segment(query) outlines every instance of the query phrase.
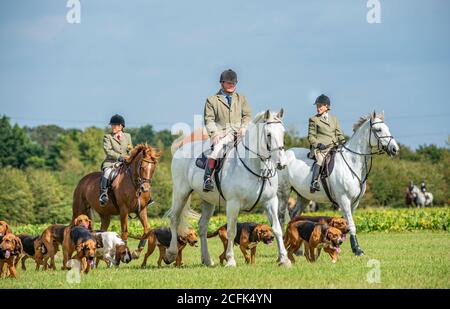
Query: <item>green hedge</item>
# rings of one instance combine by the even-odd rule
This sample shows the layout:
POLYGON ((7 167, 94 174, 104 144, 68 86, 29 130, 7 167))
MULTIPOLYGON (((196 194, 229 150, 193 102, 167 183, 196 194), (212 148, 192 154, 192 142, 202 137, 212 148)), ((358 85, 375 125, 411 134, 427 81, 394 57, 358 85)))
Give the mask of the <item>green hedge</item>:
MULTIPOLYGON (((384 231, 382 232, 397 231, 432 230, 441 230, 450 231, 450 207, 441 207, 439 208, 415 209, 370 209, 357 211, 354 216, 358 232, 365 232, 384 231)), ((23 233, 34 235, 40 234, 49 224, 26 224, 12 226, 16 234, 23 233)), ((268 224, 267 216, 260 214, 240 214, 239 219, 240 222, 251 221, 268 224)), ((226 223, 226 216, 220 215, 211 218, 209 227, 209 231, 213 231, 222 225, 226 223)), ((129 230, 130 235, 142 235, 143 229, 138 220, 129 220, 129 230)), ((155 218, 149 220, 150 227, 154 228, 169 225, 169 220, 166 218, 155 218)), ((113 220, 109 229, 120 233, 120 222, 117 220, 113 220)), ((337 216, 341 214, 335 212, 321 212, 316 215, 326 215, 337 216)), ((192 225, 195 229, 199 229, 196 221, 192 221, 192 225)), ((95 221, 95 228, 100 229, 100 223, 95 221)))

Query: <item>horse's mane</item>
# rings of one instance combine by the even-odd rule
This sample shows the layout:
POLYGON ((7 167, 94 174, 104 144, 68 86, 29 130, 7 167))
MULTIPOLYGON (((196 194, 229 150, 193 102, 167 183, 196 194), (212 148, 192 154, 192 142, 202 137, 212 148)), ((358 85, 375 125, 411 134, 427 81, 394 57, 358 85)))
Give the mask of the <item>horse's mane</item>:
POLYGON ((378 114, 374 113, 370 114, 366 116, 361 116, 357 122, 353 124, 353 132, 356 132, 364 123, 370 119, 379 118, 383 120, 384 120, 384 113, 378 114))
POLYGON ((127 163, 129 163, 133 161, 141 152, 145 152, 145 155, 148 156, 150 155, 151 158, 155 160, 159 158, 162 154, 159 152, 154 148, 146 143, 144 144, 139 144, 134 147, 131 151, 129 157, 128 159, 127 157, 127 163))
MULTIPOLYGON (((262 111, 258 113, 257 113, 255 117, 252 121, 255 124, 259 123, 264 121, 264 118, 266 111, 262 111)), ((277 120, 281 121, 282 120, 278 118, 278 114, 276 112, 275 115, 274 120, 279 121, 277 120)), ((271 114, 273 114, 272 112, 271 114)))

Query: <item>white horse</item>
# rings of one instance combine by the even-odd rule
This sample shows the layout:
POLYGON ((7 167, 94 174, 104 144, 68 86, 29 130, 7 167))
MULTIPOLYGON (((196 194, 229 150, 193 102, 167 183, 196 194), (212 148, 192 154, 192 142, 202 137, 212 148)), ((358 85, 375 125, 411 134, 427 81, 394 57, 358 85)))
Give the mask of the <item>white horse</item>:
POLYGON ((412 192, 412 193, 414 197, 414 201, 418 208, 424 207, 430 205, 432 206, 433 198, 433 194, 430 192, 423 192, 416 186, 414 186, 412 192))
POLYGON ((229 240, 226 252, 227 266, 236 266, 233 249, 237 220, 240 210, 253 208, 257 202, 265 207, 277 242, 280 265, 291 266, 282 239, 282 232, 278 216, 278 200, 277 195, 278 182, 277 169, 283 169, 286 165, 286 160, 284 146, 284 127, 282 122, 283 110, 278 113, 268 111, 259 113, 249 125, 244 139, 237 143, 237 146, 229 150, 220 172, 222 197, 216 185, 213 192, 203 192, 203 182, 204 170, 196 166, 195 162, 203 150, 210 147, 209 141, 188 143, 179 148, 174 154, 171 167, 173 184, 172 206, 168 213, 171 219, 171 227, 172 237, 170 246, 166 252, 165 261, 169 263, 175 260, 178 250, 176 233, 182 234, 191 210, 189 198, 193 191, 198 193, 202 201, 202 213, 199 223, 199 232, 201 240, 202 263, 210 267, 214 264, 209 254, 207 243, 207 234, 209 221, 217 204, 226 206, 227 224, 227 236, 229 240))
MULTIPOLYGON (((357 256, 365 254, 359 246, 356 237, 356 229, 352 214, 357 207, 366 189, 366 180, 370 171, 372 154, 385 152, 392 156, 397 155, 400 147, 392 136, 388 127, 384 122, 384 114, 378 115, 374 112, 368 117, 362 117, 354 126, 354 135, 343 145, 339 146, 335 158, 334 170, 326 180, 330 189, 332 198, 342 211, 349 224, 352 250, 357 256), (373 147, 377 147, 376 152, 371 151, 373 147)), ((279 218, 283 219, 286 210, 287 200, 292 187, 298 192, 303 199, 310 200, 320 203, 330 202, 322 185, 320 191, 310 193, 310 186, 312 174, 311 170, 314 160, 307 158, 309 150, 302 148, 293 148, 285 152, 288 159, 287 169, 279 173, 279 190, 278 194, 280 206, 279 218)))

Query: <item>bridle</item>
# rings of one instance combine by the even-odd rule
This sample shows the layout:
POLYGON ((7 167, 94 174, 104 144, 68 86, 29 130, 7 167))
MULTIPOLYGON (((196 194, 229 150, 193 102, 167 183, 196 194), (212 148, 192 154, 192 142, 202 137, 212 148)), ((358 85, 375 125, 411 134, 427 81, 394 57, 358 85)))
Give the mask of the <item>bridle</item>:
POLYGON ((384 123, 384 121, 378 121, 374 122, 370 118, 369 144, 371 148, 373 148, 371 140, 372 136, 372 132, 375 137, 377 141, 377 149, 375 152, 371 151, 368 153, 361 153, 353 150, 349 148, 344 144, 341 146, 345 149, 352 153, 363 156, 371 156, 375 154, 378 155, 385 153, 383 152, 388 152, 388 147, 389 149, 390 144, 394 138, 392 135, 386 135, 382 136, 378 135, 377 130, 374 129, 374 125, 377 124, 384 123), (389 138, 388 144, 384 145, 381 142, 381 141, 386 138, 389 138))
POLYGON ((156 164, 154 160, 149 160, 144 158, 139 162, 137 171, 138 175, 138 176, 135 183, 139 190, 143 192, 147 192, 151 189, 143 189, 143 185, 146 183, 151 184, 152 176, 153 176, 151 172, 152 170, 152 164, 156 164), (142 163, 144 162, 148 163, 148 164, 145 177, 142 177, 141 173, 142 163))
POLYGON ((341 156, 349 169, 353 175, 357 178, 360 185, 360 191, 358 195, 354 201, 358 200, 362 193, 363 187, 369 176, 372 166, 372 155, 380 155, 385 152, 387 153, 390 144, 394 138, 392 135, 388 135, 380 136, 374 128, 374 124, 384 123, 384 121, 379 121, 373 122, 371 117, 370 119, 369 142, 369 147, 373 148, 371 140, 372 132, 377 141, 377 150, 372 152, 372 150, 368 153, 363 153, 355 151, 351 149, 344 144, 340 146, 351 153, 361 156, 364 156, 364 165, 366 172, 365 176, 362 178, 353 170, 343 154, 342 149, 339 150, 341 156), (389 138, 388 144, 384 145, 380 141, 386 138, 389 138), (369 157, 369 161, 368 163, 367 157, 369 157))
POLYGON ((131 174, 131 164, 127 166, 126 171, 130 178, 136 189, 136 195, 138 202, 138 211, 136 217, 139 214, 142 208, 141 203, 141 194, 151 191, 151 182, 153 175, 152 170, 154 170, 153 166, 157 162, 154 160, 150 160, 142 158, 137 165, 137 176, 136 181, 131 174), (146 170, 146 175, 143 177, 141 174, 141 170, 143 162, 149 163, 146 170), (144 189, 144 184, 149 183, 149 189, 144 189))
POLYGON ((269 166, 268 162, 272 156, 272 151, 277 151, 284 150, 284 140, 283 145, 274 149, 271 148, 271 135, 266 130, 266 126, 270 124, 278 123, 282 124, 282 121, 278 120, 265 122, 263 127, 264 135, 264 140, 266 144, 266 148, 268 152, 268 156, 264 156, 257 151, 253 151, 245 144, 243 139, 238 140, 234 145, 238 158, 245 168, 249 172, 260 180, 262 180, 261 188, 259 192, 258 196, 254 204, 246 211, 249 212, 257 205, 263 193, 266 181, 269 180, 275 176, 277 172, 275 168, 269 166), (262 170, 261 173, 257 173, 252 170, 244 161, 240 156, 237 147, 240 141, 245 149, 246 150, 256 155, 264 164, 267 168, 262 170))
POLYGON ((266 144, 266 148, 269 154, 266 157, 258 152, 251 149, 245 144, 243 139, 241 139, 235 143, 236 151, 238 157, 241 162, 248 171, 252 174, 261 179, 268 179, 274 177, 276 174, 276 169, 269 168, 267 162, 271 159, 273 151, 280 151, 285 149, 284 144, 284 140, 282 146, 272 149, 271 144, 271 134, 267 133, 266 129, 267 125, 271 124, 278 123, 282 124, 282 121, 276 120, 278 121, 272 121, 264 122, 264 128, 263 126, 264 135, 264 140, 266 144), (237 150, 237 146, 240 141, 245 149, 246 150, 254 154, 265 164, 268 169, 261 174, 256 173, 248 167, 239 155, 239 151, 237 150))

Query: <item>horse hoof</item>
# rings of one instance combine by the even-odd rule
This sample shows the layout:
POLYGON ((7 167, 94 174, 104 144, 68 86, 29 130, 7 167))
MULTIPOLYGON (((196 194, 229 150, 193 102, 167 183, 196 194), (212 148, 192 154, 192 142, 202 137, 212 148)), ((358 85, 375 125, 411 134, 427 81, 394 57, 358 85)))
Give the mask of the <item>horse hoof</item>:
POLYGON ((236 262, 233 260, 229 261, 228 261, 225 266, 226 267, 236 267, 236 262))
POLYGON ((290 268, 292 265, 291 261, 288 258, 284 257, 286 258, 282 258, 278 265, 284 267, 290 268))
POLYGON ((360 248, 357 248, 353 251, 356 256, 362 256, 364 255, 364 251, 360 248))
POLYGON ((175 261, 176 258, 178 253, 176 252, 174 253, 168 250, 167 250, 163 259, 166 264, 170 264, 175 261))
POLYGON ((214 265, 214 263, 212 259, 202 259, 202 262, 201 263, 206 266, 209 267, 215 266, 214 265))

